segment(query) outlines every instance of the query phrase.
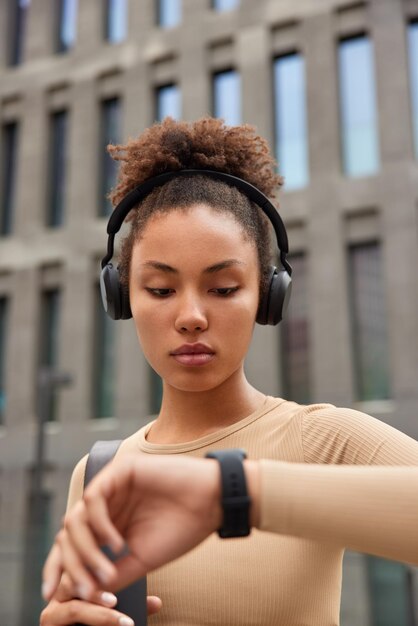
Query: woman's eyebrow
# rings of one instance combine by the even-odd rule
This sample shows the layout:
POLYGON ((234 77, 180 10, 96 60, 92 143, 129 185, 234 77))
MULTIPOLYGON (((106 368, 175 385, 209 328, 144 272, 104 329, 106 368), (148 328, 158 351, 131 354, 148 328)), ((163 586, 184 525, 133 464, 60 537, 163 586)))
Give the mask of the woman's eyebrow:
POLYGON ((227 268, 235 266, 242 266, 246 265, 245 263, 236 259, 229 259, 224 261, 210 266, 203 270, 204 273, 214 273, 227 268))
MULTIPOLYGON (((236 259, 227 259, 227 260, 214 264, 204 269, 202 273, 214 273, 230 267, 237 266, 242 266, 246 265, 245 263, 236 259)), ((142 266, 147 268, 151 268, 167 273, 171 273, 178 274, 179 270, 171 266, 161 262, 152 260, 150 260, 143 263, 142 266)))
POLYGON ((168 273, 178 273, 178 270, 164 263, 157 261, 150 260, 143 263, 141 267, 150 268, 157 269, 157 270, 168 273))

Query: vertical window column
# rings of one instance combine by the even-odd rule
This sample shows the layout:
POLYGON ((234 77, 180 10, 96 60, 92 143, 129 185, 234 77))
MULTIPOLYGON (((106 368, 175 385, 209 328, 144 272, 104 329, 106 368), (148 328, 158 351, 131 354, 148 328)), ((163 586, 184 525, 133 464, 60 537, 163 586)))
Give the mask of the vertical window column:
POLYGON ((74 46, 76 38, 77 24, 78 0, 57 0, 56 42, 56 52, 67 52, 74 46))
POLYGON ((170 116, 177 120, 181 119, 181 96, 179 87, 173 83, 168 85, 162 86, 157 88, 155 94, 155 117, 156 121, 162 121, 165 117, 170 116))
POLYGON ((8 312, 9 304, 7 296, 0 296, 0 424, 4 423, 4 419, 6 404, 6 390, 5 385, 6 363, 6 340, 8 332, 8 312))
POLYGON ((338 57, 339 65, 340 112, 341 118, 343 169, 348 176, 355 177, 373 175, 379 170, 379 157, 377 111, 375 89, 375 81, 372 44, 368 36, 362 35, 354 38, 342 40, 339 45, 338 57))
POLYGON ((0 193, 0 235, 7 235, 11 234, 13 227, 13 220, 15 207, 16 189, 17 156, 18 138, 18 122, 11 122, 3 125, 1 134, 2 144, 1 150, 0 193))
POLYGON ((99 285, 95 290, 94 315, 95 319, 94 330, 94 340, 93 353, 94 357, 93 374, 93 404, 92 408, 93 418, 105 418, 114 416, 115 393, 115 365, 114 361, 115 339, 115 321, 110 318, 105 311, 103 306, 99 285))
POLYGON ((182 9, 182 4, 181 0, 156 0, 157 16, 157 23, 160 27, 167 28, 171 28, 176 26, 180 23, 181 19, 182 9))
POLYGON ((62 225, 64 221, 66 181, 66 161, 67 151, 68 121, 68 114, 66 110, 53 113, 50 117, 49 163, 48 176, 48 188, 46 224, 50 227, 58 227, 62 225))
POLYGON ((99 215, 106 218, 112 211, 112 206, 110 200, 106 197, 112 187, 116 184, 117 174, 117 162, 113 160, 107 151, 107 144, 118 144, 121 140, 122 110, 120 97, 109 98, 101 102, 100 123, 100 168, 99 179, 100 183, 99 194, 99 215))
POLYGON ((227 71, 218 72, 213 75, 212 93, 213 93, 213 116, 224 119, 227 125, 239 125, 241 122, 241 104, 240 81, 240 76, 238 72, 232 69, 227 71))
MULTIPOLYGON (((54 369, 58 367, 59 363, 59 343, 60 321, 61 290, 57 288, 43 290, 41 297, 41 321, 40 336, 39 361, 40 367, 44 367, 54 369)), ((47 412, 47 419, 51 421, 57 419, 57 390, 53 390, 47 412)))
POLYGON ((390 398, 389 361, 385 299, 382 266, 381 249, 378 243, 350 246, 349 251, 349 264, 350 294, 354 355, 355 378, 357 400, 364 401, 386 399, 390 398))
POLYGON ((13 66, 21 64, 23 60, 25 40, 27 15, 29 7, 30 0, 12 0, 8 2, 11 11, 10 20, 10 32, 9 59, 9 64, 13 66))
POLYGON ((128 3, 127 5, 128 0, 106 0, 105 15, 105 39, 112 43, 117 43, 123 41, 126 37, 127 33, 128 3))
POLYGON ((305 187, 308 183, 309 176, 308 169, 307 116, 306 109, 305 78, 304 59, 300 54, 296 53, 279 57, 274 62, 274 87, 276 152, 280 174, 284 176, 284 190, 290 190, 305 187))
POLYGON ((408 28, 409 60, 410 87, 411 93, 412 125, 413 123, 415 152, 416 157, 418 160, 418 20, 410 24, 408 28))
POLYGON ((288 308, 281 324, 282 360, 283 394, 287 399, 304 404, 309 402, 310 396, 310 353, 308 310, 308 284, 307 263, 305 254, 289 257, 289 261, 292 267, 292 292, 288 308))

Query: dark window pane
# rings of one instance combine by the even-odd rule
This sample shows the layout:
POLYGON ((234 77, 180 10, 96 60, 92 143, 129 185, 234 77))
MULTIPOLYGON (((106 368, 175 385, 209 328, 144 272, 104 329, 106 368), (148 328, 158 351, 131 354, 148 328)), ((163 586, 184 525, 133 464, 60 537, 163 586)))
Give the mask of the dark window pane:
POLYGON ((58 4, 57 47, 57 52, 65 52, 71 49, 74 45, 76 38, 77 20, 78 0, 57 0, 58 4))
POLYGON ((8 331, 8 298, 2 295, 0 298, 0 423, 3 423, 6 405, 6 390, 5 386, 6 362, 6 339, 8 331))
POLYGON ((366 555, 366 560, 371 602, 371 613, 373 617, 373 626, 412 626, 414 623, 412 616, 411 606, 412 606, 411 600, 408 596, 410 592, 408 588, 408 571, 404 564, 384 559, 369 555, 366 555))
POLYGON ((241 122, 241 106, 240 83, 240 76, 234 69, 213 74, 213 112, 214 116, 225 120, 226 124, 231 125, 239 125, 241 122))
POLYGON ((382 269, 381 249, 377 243, 354 246, 349 249, 350 300, 352 309, 352 320, 354 360, 357 399, 363 401, 381 399, 388 399, 390 395, 389 372, 389 361, 385 299, 382 269))
POLYGON ((304 254, 288 258, 293 269, 292 276, 292 292, 287 311, 281 324, 282 356, 282 363, 284 396, 290 400, 308 404, 310 396, 310 353, 308 310, 308 285, 307 262, 304 254))
POLYGON ((355 177, 375 174, 379 167, 377 114, 372 43, 365 35, 341 41, 339 47, 340 110, 341 114, 343 165, 344 172, 349 176, 355 177))
POLYGON ((161 406, 162 398, 163 386, 161 377, 149 366, 150 388, 150 410, 151 414, 158 414, 160 410, 161 406))
MULTIPOLYGON (((40 359, 40 366, 50 368, 54 370, 58 368, 59 360, 59 342, 60 310, 61 294, 59 289, 48 289, 43 292, 41 298, 41 325, 39 355, 40 359)), ((57 415, 57 391, 55 390, 52 394, 47 411, 47 420, 55 420, 57 415)))
POLYGON ((166 116, 170 116, 177 120, 181 118, 181 102, 180 91, 177 85, 172 84, 160 87, 156 89, 156 112, 155 117, 156 121, 162 121, 166 116))
POLYGON ((50 121, 49 171, 47 210, 47 225, 53 227, 57 227, 62 225, 64 220, 65 194, 66 166, 68 113, 64 111, 51 114, 50 121))
POLYGON ((157 0, 157 22, 159 26, 166 28, 174 27, 180 23, 181 19, 182 6, 181 0, 157 0))
POLYGON ((128 0, 106 0, 106 17, 105 38, 112 43, 117 43, 122 41, 126 38, 127 30, 127 22, 128 0))
POLYGON ((280 172, 285 178, 285 190, 289 190, 303 187, 308 184, 308 155, 305 83, 304 60, 300 54, 293 54, 277 58, 274 63, 275 126, 276 134, 276 151, 280 172))
POLYGON ((117 162, 113 160, 107 151, 107 144, 119 144, 121 140, 121 101, 118 97, 102 101, 101 106, 100 153, 100 216, 108 216, 112 211, 112 205, 107 195, 116 182, 117 176, 117 162))
POLYGON ((30 0, 12 0, 8 3, 11 9, 10 22, 10 34, 9 65, 17 65, 22 63, 24 50, 27 16, 30 0))
POLYGON ((4 125, 2 129, 2 140, 1 179, 0 183, 1 187, 0 210, 0 235, 7 235, 12 232, 13 224, 13 217, 15 206, 16 182, 17 158, 18 130, 18 126, 17 122, 13 122, 4 125))
POLYGON ((410 82, 411 93, 412 111, 414 135, 415 151, 416 156, 418 159, 418 22, 414 22, 409 25, 408 31, 409 53, 409 60, 410 82))
POLYGON ((226 11, 231 10, 237 8, 239 4, 239 0, 212 0, 212 8, 218 11, 226 11))
POLYGON ((110 417, 114 416, 115 376, 114 358, 115 342, 115 321, 110 318, 105 311, 103 306, 99 286, 95 291, 95 313, 94 344, 93 348, 94 360, 93 383, 93 418, 99 418, 110 417))

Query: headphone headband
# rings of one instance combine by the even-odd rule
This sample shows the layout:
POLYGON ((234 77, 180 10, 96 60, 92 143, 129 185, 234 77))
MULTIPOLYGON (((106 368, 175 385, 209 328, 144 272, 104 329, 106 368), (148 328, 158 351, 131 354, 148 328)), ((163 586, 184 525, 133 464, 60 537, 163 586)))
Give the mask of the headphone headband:
POLYGON ((107 231, 109 236, 107 254, 102 260, 101 265, 103 269, 113 256, 114 248, 114 236, 120 229, 129 212, 155 188, 163 185, 170 180, 179 176, 187 176, 202 175, 225 182, 236 187, 261 209, 268 217, 274 229, 280 253, 280 261, 290 276, 292 269, 286 258, 288 251, 288 237, 282 219, 271 201, 255 186, 240 178, 226 173, 213 170, 199 169, 183 169, 181 170, 167 172, 148 179, 129 192, 118 204, 113 211, 108 222, 107 231))

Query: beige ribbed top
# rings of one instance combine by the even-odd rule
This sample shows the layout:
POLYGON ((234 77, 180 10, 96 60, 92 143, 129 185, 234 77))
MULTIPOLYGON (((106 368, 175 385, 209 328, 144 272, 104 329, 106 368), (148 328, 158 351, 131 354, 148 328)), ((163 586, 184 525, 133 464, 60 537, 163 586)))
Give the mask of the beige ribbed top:
MULTIPOLYGON (((339 624, 343 552, 347 548, 418 564, 418 442, 375 418, 353 410, 337 408, 328 404, 304 406, 269 396, 261 408, 239 422, 199 439, 181 444, 152 444, 145 439, 152 422, 123 442, 117 454, 129 451, 151 454, 186 454, 202 457, 209 450, 240 447, 246 449, 249 459, 261 459, 261 489, 260 530, 253 529, 249 537, 221 540, 215 533, 191 552, 148 575, 148 594, 160 596, 163 602, 162 612, 149 618, 149 625, 180 626, 335 626, 339 624), (406 467, 358 467, 365 465, 394 465, 406 467)), ((70 487, 69 507, 81 496, 86 456, 74 470, 70 487)))

